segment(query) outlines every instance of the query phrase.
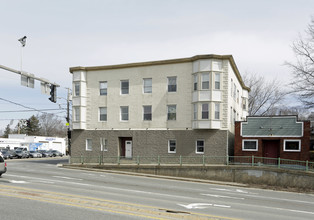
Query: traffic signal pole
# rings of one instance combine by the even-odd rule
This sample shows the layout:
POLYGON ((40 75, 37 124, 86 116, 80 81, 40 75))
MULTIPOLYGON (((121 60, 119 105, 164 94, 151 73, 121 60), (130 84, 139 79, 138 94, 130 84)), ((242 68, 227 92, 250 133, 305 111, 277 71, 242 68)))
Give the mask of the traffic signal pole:
POLYGON ((33 80, 37 80, 41 82, 46 84, 50 84, 50 89, 54 88, 52 89, 54 90, 50 92, 51 97, 49 99, 50 101, 55 102, 56 102, 56 88, 61 86, 59 85, 51 82, 45 79, 37 77, 32 74, 28 73, 24 71, 21 71, 17 70, 1 65, 0 64, 0 69, 3 69, 20 75, 33 80))

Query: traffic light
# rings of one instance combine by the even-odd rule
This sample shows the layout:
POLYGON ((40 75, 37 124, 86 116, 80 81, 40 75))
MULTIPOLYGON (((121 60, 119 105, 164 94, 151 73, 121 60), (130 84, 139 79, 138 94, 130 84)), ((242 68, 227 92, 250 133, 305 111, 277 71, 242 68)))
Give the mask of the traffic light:
POLYGON ((26 124, 28 128, 31 128, 31 125, 30 120, 26 120, 26 124))
POLYGON ((52 84, 50 86, 50 95, 51 97, 49 99, 50 101, 56 103, 56 99, 57 95, 56 97, 57 93, 56 95, 57 90, 56 92, 56 86, 52 84))

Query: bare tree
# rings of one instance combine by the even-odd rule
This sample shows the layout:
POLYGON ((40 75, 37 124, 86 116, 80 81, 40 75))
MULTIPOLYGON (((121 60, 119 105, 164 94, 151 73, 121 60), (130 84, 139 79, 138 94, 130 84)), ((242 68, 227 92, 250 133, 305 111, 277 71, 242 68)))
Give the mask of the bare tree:
POLYGON ((56 116, 53 114, 41 114, 40 116, 36 116, 38 117, 41 129, 41 135, 46 136, 52 136, 65 137, 67 133, 66 134, 67 130, 65 124, 65 123, 56 116))
POLYGON ((271 81, 266 81, 263 76, 251 75, 243 75, 243 79, 245 83, 251 90, 249 94, 248 106, 249 116, 260 115, 262 116, 267 115, 272 115, 276 114, 276 108, 284 99, 287 93, 280 87, 281 83, 280 83, 275 79, 271 81))
POLYGON ((292 48, 296 57, 296 63, 289 62, 285 63, 292 69, 292 73, 294 78, 291 83, 293 90, 298 94, 301 101, 302 101, 306 108, 314 108, 314 17, 312 17, 310 24, 309 24, 304 36, 299 35, 299 38, 293 43, 292 48))

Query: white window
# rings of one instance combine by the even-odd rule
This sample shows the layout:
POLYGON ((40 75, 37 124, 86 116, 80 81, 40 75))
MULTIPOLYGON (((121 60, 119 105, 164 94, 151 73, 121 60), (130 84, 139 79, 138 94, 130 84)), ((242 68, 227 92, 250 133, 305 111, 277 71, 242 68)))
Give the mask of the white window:
POLYGON ((104 138, 100 138, 100 143, 101 151, 108 151, 107 144, 107 139, 104 138))
POLYGON ((246 105, 247 107, 246 102, 246 98, 242 97, 242 106, 243 110, 246 110, 247 109, 246 105))
POLYGON ((121 94, 129 94, 129 80, 121 80, 121 94))
POLYGON ((231 97, 233 97, 233 79, 231 79, 231 97))
POLYGON ((215 119, 220 119, 220 104, 219 103, 215 103, 215 119))
POLYGON ((168 105, 167 108, 167 120, 176 120, 176 105, 168 105))
POLYGON ((194 76, 194 91, 197 91, 198 89, 198 76, 196 73, 194 76))
POLYGON ((151 121, 152 119, 152 106, 143 106, 143 120, 146 121, 151 121))
POLYGON ((202 86, 202 90, 208 90, 209 88, 209 73, 202 73, 201 78, 202 86))
POLYGON ((75 82, 74 85, 74 92, 75 96, 80 96, 80 83, 79 82, 75 82))
POLYGON ((152 93, 152 78, 146 78, 148 79, 143 79, 143 92, 146 93, 152 93))
POLYGON ((169 140, 168 143, 168 153, 176 153, 176 140, 169 140))
POLYGON ((101 82, 99 83, 100 95, 107 95, 107 82, 105 81, 106 82, 101 82))
POLYGON ((237 103, 239 103, 239 90, 237 90, 237 95, 236 100, 237 98, 237 103))
POLYGON ((92 139, 86 139, 86 151, 92 151, 92 139))
POLYGON ((123 121, 128 121, 129 119, 129 117, 128 106, 121 106, 120 109, 120 120, 123 121))
POLYGON ((196 154, 204 154, 205 141, 203 140, 197 140, 196 143, 196 154))
POLYGON ((256 139, 249 139, 247 140, 242 140, 242 150, 245 151, 258 151, 258 140, 256 139))
POLYGON ((198 111, 197 104, 193 104, 194 113, 193 114, 193 119, 196 120, 198 119, 198 111))
POLYGON ((78 107, 73 107, 74 113, 74 121, 76 121, 76 122, 80 121, 80 108, 78 107))
POLYGON ((203 104, 202 105, 202 119, 209 119, 209 104, 207 103, 203 104))
POLYGON ((177 90, 177 77, 168 77, 168 92, 176 92, 177 90))
POLYGON ((236 91, 237 89, 235 83, 234 84, 234 90, 233 95, 234 101, 236 98, 236 91))
POLYGON ((284 140, 284 151, 296 152, 300 152, 301 150, 301 140, 284 140))
POLYGON ((220 73, 215 73, 215 88, 216 90, 220 90, 220 73))
POLYGON ((102 121, 107 121, 107 107, 100 107, 99 110, 99 120, 102 121))

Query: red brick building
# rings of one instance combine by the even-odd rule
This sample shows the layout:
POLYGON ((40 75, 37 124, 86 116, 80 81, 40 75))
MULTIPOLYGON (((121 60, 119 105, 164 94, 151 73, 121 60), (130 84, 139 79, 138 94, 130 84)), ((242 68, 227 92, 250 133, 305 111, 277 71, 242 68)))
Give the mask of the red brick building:
POLYGON ((311 130, 309 121, 298 121, 297 116, 275 116, 269 117, 247 117, 247 121, 239 121, 235 123, 235 135, 234 156, 253 156, 260 157, 277 158, 306 161, 310 159, 309 149, 310 151, 310 140, 311 130))

